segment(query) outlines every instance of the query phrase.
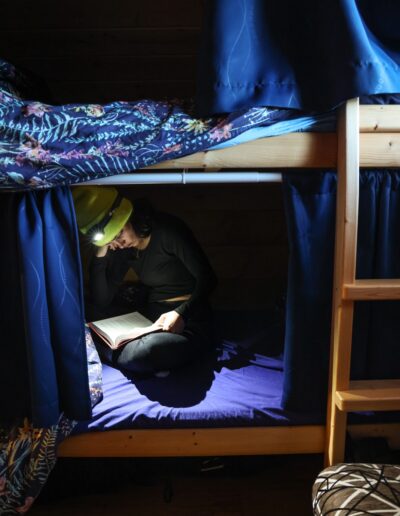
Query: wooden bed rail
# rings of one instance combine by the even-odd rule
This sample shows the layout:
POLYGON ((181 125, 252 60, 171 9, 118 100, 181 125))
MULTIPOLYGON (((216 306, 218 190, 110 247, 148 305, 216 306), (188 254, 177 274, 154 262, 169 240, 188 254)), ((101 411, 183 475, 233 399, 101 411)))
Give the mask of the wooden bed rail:
MULTIPOLYGON (((271 427, 254 427, 190 429, 113 430, 87 433, 69 437, 61 443, 58 449, 58 457, 168 457, 254 455, 323 453, 325 445, 325 425, 307 425, 305 426, 271 427)), ((385 437, 393 449, 400 449, 400 423, 388 423, 386 424, 361 424, 349 426, 349 433, 356 438, 368 436, 385 437)))
MULTIPOLYGON (((165 161, 156 165, 144 168, 144 170, 189 169, 200 169, 206 171, 211 169, 270 168, 276 169, 283 168, 335 168, 337 164, 337 133, 311 133, 292 133, 280 136, 259 139, 232 147, 218 150, 200 152, 182 158, 165 161)), ((400 105, 360 106, 360 167, 400 167, 400 105)))
MULTIPOLYGON (((295 168, 335 168, 337 164, 337 137, 335 133, 292 133, 286 135, 260 139, 224 149, 200 152, 182 158, 165 161, 156 165, 147 167, 143 170, 199 169, 204 170, 264 168, 282 169, 295 168)), ((360 167, 400 167, 400 133, 377 132, 378 133, 360 133, 360 167)))
POLYGON ((92 432, 70 437, 59 446, 58 455, 65 457, 136 457, 199 456, 245 455, 313 453, 322 453, 325 440, 325 426, 313 426, 281 427, 257 427, 170 429, 114 430, 102 432, 92 432))
POLYGON ((400 105, 359 105, 359 129, 360 133, 375 133, 379 132, 394 133, 400 133, 400 127, 399 123, 400 117, 400 105))

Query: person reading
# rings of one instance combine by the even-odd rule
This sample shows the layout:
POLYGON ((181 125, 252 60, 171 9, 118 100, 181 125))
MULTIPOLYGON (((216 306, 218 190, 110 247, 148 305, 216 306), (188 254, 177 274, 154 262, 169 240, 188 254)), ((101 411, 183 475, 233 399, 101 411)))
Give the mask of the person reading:
POLYGON ((97 248, 89 268, 89 287, 91 304, 97 315, 102 312, 107 313, 112 307, 128 269, 133 269, 146 293, 140 307, 132 306, 132 311, 138 310, 151 321, 160 327, 160 331, 147 334, 129 341, 118 349, 105 354, 115 366, 135 372, 146 373, 169 370, 194 359, 212 346, 212 315, 208 300, 209 295, 216 286, 217 280, 206 256, 188 226, 180 219, 172 215, 155 211, 148 202, 141 200, 133 202, 122 196, 114 187, 98 187, 83 186, 74 188, 73 193, 78 228, 97 248))

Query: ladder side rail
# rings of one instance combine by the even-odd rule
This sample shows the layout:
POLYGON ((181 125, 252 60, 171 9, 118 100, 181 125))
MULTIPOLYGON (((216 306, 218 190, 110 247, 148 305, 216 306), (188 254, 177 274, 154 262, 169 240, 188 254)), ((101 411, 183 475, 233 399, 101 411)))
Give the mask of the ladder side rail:
POLYGON ((327 431, 325 461, 328 466, 343 460, 344 452, 347 417, 346 413, 339 410, 335 402, 335 395, 337 390, 345 390, 349 388, 354 304, 353 300, 344 300, 342 294, 344 284, 354 283, 355 278, 356 266, 359 188, 359 103, 357 98, 347 101, 340 109, 338 121, 338 164, 337 171, 338 179, 336 209, 335 247, 333 293, 329 386, 328 395, 327 431))

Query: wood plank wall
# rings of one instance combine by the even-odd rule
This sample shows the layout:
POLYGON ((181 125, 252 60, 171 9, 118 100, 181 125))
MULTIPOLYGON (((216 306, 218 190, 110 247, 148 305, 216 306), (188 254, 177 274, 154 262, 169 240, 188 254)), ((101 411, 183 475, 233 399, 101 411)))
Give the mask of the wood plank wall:
POLYGON ((281 188, 281 184, 257 184, 237 185, 149 185, 126 187, 120 191, 131 199, 147 197, 157 209, 175 214, 186 221, 203 247, 219 279, 218 287, 212 297, 213 306, 220 309, 254 309, 269 308, 279 301, 285 290, 287 271, 288 249, 281 188))
POLYGON ((202 0, 153 0, 149 1, 121 0, 106 1, 92 0, 70 0, 66 1, 42 0, 34 1, 18 0, 2 3, 0 21, 0 40, 1 56, 45 79, 50 93, 48 100, 54 103, 85 102, 105 103, 114 100, 135 100, 141 98, 192 97, 195 93, 196 59, 202 12, 202 0))

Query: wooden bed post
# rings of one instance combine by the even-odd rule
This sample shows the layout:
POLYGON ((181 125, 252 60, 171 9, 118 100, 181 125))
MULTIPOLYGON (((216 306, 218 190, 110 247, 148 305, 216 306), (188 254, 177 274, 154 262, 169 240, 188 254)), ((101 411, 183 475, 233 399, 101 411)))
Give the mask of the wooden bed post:
POLYGON ((351 99, 340 108, 338 116, 338 155, 337 174, 338 178, 336 212, 335 252, 332 315, 330 371, 330 383, 327 420, 327 439, 326 462, 330 465, 342 460, 344 453, 347 414, 339 410, 335 402, 335 394, 337 390, 344 390, 349 389, 352 334, 352 329, 354 306, 353 301, 345 301, 342 297, 342 287, 344 283, 353 283, 355 278, 359 186, 359 106, 358 99, 351 99))
POLYGON ((344 460, 347 412, 369 410, 400 410, 400 380, 350 381, 350 373, 354 301, 361 300, 400 299, 400 280, 355 280, 356 268, 359 191, 359 106, 358 99, 351 99, 340 109, 338 123, 338 180, 336 214, 335 256, 332 316, 330 372, 327 424, 327 434, 325 459, 326 465, 332 465, 344 460))

